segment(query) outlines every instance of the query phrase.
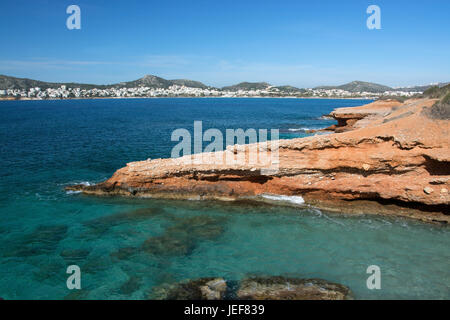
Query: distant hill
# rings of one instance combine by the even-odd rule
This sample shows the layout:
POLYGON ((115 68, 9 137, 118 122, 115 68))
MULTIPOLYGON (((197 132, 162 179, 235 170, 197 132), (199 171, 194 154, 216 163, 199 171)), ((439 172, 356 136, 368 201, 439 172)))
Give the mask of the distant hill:
POLYGON ((442 87, 448 84, 448 82, 444 83, 439 83, 435 85, 428 85, 405 87, 397 87, 393 88, 388 86, 383 85, 374 83, 359 81, 353 81, 344 85, 336 86, 322 86, 314 88, 316 89, 340 89, 345 90, 351 92, 365 92, 378 93, 382 93, 386 91, 396 91, 419 92, 423 92, 428 89, 434 86, 442 87))
MULTIPOLYGON (((48 82, 24 78, 20 78, 3 75, 0 75, 0 90, 11 89, 28 90, 34 87, 38 87, 42 89, 57 88, 64 84, 68 88, 79 88, 88 90, 95 88, 101 89, 127 87, 125 88, 145 87, 166 89, 173 85, 177 85, 195 88, 205 89, 209 88, 226 91, 231 91, 235 92, 241 90, 247 91, 252 90, 261 90, 270 88, 277 89, 281 92, 293 94, 299 93, 300 94, 304 93, 308 90, 287 85, 281 86, 272 86, 266 82, 242 82, 238 84, 230 86, 226 86, 220 89, 209 86, 197 81, 186 79, 179 79, 169 80, 153 75, 148 75, 136 80, 105 85, 88 84, 78 83, 68 83, 48 82)), ((441 88, 450 83, 439 83, 436 85, 428 85, 411 87, 393 88, 383 85, 374 83, 359 81, 353 81, 347 84, 336 86, 321 86, 313 89, 342 89, 353 93, 360 92, 381 93, 392 90, 415 92, 423 92, 433 87, 441 88)))
POLYGON ((139 79, 135 80, 111 85, 111 87, 124 87, 128 88, 139 87, 163 88, 169 88, 172 84, 170 80, 168 80, 152 75, 145 75, 145 76, 139 79))
POLYGON ((100 89, 111 88, 124 87, 128 88, 139 87, 162 88, 166 89, 173 85, 183 85, 187 87, 200 88, 207 88, 209 87, 200 82, 191 80, 182 79, 168 80, 152 75, 147 75, 142 78, 136 80, 107 85, 100 85, 76 83, 61 83, 47 82, 23 78, 18 78, 4 75, 0 75, 0 90, 9 89, 22 89, 27 90, 33 87, 38 87, 42 89, 52 88, 56 88, 62 85, 73 88, 89 89, 96 88, 100 89))
POLYGON ((343 85, 337 86, 322 86, 314 88, 316 89, 340 89, 351 92, 362 92, 381 93, 393 90, 392 88, 384 85, 374 83, 359 81, 353 81, 351 82, 343 85))
POLYGON ((267 88, 272 85, 265 82, 242 82, 240 83, 235 85, 222 87, 222 90, 226 91, 230 91, 249 90, 262 90, 267 88))
POLYGON ((303 89, 302 89, 288 85, 283 85, 285 86, 278 86, 274 87, 283 92, 293 93, 296 92, 304 92, 307 90, 303 89))
POLYGON ((42 89, 61 87, 59 86, 64 85, 68 87, 80 87, 81 89, 104 88, 108 87, 104 85, 83 84, 73 83, 55 83, 29 79, 25 78, 18 78, 4 75, 0 75, 0 90, 9 89, 23 89, 27 90, 33 87, 38 87, 42 89))
POLYGON ((162 88, 166 89, 173 85, 177 85, 195 88, 200 88, 205 89, 209 87, 200 82, 186 79, 167 80, 163 78, 152 75, 145 75, 144 77, 133 81, 123 82, 116 84, 110 85, 110 87, 128 87, 126 88, 139 87, 162 88))
POLYGON ((423 85, 425 86, 420 86, 402 87, 398 87, 392 88, 395 90, 401 91, 418 92, 423 92, 432 86, 430 85, 423 85))
POLYGON ((444 82, 446 83, 441 83, 426 85, 419 86, 401 87, 396 87, 393 89, 400 91, 419 92, 423 92, 430 88, 435 86, 439 87, 443 87, 449 84, 449 82, 444 82))
POLYGON ((185 79, 174 79, 176 80, 171 80, 172 83, 178 85, 183 85, 187 87, 198 88, 204 89, 208 88, 212 88, 198 81, 189 80, 185 79))

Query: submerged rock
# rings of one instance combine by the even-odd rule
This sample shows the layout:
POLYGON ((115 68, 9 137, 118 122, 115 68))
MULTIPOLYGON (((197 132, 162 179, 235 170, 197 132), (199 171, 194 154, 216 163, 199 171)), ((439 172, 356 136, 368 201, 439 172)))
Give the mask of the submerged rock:
POLYGON ((74 289, 76 290, 71 290, 71 292, 64 297, 64 300, 84 300, 88 298, 89 291, 83 289, 79 290, 74 289))
POLYGON ((38 271, 33 271, 33 277, 36 281, 43 282, 50 280, 53 282, 56 278, 61 279, 61 281, 65 281, 62 279, 64 278, 67 266, 64 263, 55 261, 49 261, 51 262, 46 262, 39 265, 39 267, 38 271))
POLYGON ((136 254, 140 251, 140 249, 136 247, 123 247, 114 252, 110 254, 111 258, 121 260, 125 260, 136 254))
POLYGON ((142 247, 143 250, 149 254, 165 256, 166 255, 170 256, 173 255, 187 255, 191 253, 195 246, 194 240, 184 234, 179 235, 175 234, 167 234, 157 237, 152 237, 145 241, 142 247))
POLYGON ((109 228, 125 223, 132 221, 138 221, 147 219, 156 216, 163 215, 167 217, 171 216, 162 208, 141 208, 139 209, 117 213, 96 218, 83 222, 83 225, 98 233, 103 233, 109 230, 109 228))
POLYGON ((55 247, 65 236, 67 232, 68 228, 66 225, 52 225, 50 226, 39 226, 35 231, 28 235, 24 237, 24 242, 31 245, 37 245, 42 248, 51 249, 55 247))
POLYGON ((223 299, 227 288, 225 280, 222 278, 201 278, 195 280, 185 281, 174 284, 164 284, 153 289, 149 296, 150 299, 167 300, 214 300, 223 299))
POLYGON ((190 217, 184 218, 186 217, 181 218, 175 225, 170 227, 167 229, 168 233, 179 234, 183 234, 190 237, 204 240, 205 239, 212 240, 216 238, 221 235, 224 231, 224 224, 227 218, 219 217, 214 217, 206 215, 200 215, 198 216, 190 217))
POLYGON ((86 259, 90 253, 90 250, 86 249, 65 249, 60 252, 60 255, 66 262, 71 263, 86 259))
POLYGON ((146 240, 141 248, 147 253, 155 255, 169 255, 188 255, 194 250, 198 242, 204 240, 213 240, 220 236, 224 231, 223 223, 225 219, 218 217, 204 216, 197 216, 185 218, 180 218, 176 224, 167 228, 165 232, 160 236, 152 237, 146 240))
POLYGON ((23 257, 46 254, 55 251, 59 243, 66 235, 68 228, 66 225, 49 225, 47 226, 39 226, 31 233, 26 235, 12 246, 7 247, 4 253, 4 257, 23 257))
POLYGON ((302 279, 278 277, 258 278, 251 278, 240 281, 240 286, 236 294, 238 299, 249 300, 344 300, 351 299, 351 293, 349 288, 343 285, 330 282, 320 279, 302 279))
POLYGON ((103 271, 111 267, 111 260, 106 256, 98 256, 96 257, 92 257, 88 259, 87 260, 81 267, 82 272, 94 274, 98 272, 103 271))
POLYGON ((142 278, 138 276, 131 276, 129 279, 120 286, 119 290, 121 294, 130 295, 136 291, 139 290, 140 287, 142 282, 142 278))

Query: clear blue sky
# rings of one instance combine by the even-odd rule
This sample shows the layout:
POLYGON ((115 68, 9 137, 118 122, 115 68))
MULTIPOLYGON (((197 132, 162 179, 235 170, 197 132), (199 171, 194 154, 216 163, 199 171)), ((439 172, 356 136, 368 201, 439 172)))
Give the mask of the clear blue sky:
POLYGON ((422 84, 450 81, 450 0, 411 1, 403 0, 342 1, 224 0, 155 1, 151 0, 3 0, 0 5, 0 74, 50 81, 71 81, 103 84, 137 79, 146 74, 153 74, 166 78, 187 78, 201 81, 209 85, 222 86, 244 81, 266 81, 276 85, 289 84, 301 87, 309 87, 326 84, 340 84, 354 80, 372 81, 393 86, 422 84), (67 30, 66 25, 66 9, 71 3, 81 7, 82 30, 67 30), (366 26, 366 9, 371 3, 381 7, 381 30, 368 30, 366 26))

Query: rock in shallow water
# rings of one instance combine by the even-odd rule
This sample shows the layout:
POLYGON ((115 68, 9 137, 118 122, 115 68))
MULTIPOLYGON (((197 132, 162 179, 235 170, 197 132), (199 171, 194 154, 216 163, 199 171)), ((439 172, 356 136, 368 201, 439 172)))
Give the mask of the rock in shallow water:
POLYGON ((153 289, 149 296, 150 299, 167 300, 212 300, 223 299, 227 288, 225 280, 222 278, 201 278, 196 280, 184 281, 173 284, 164 284, 153 289))
POLYGON ((329 282, 321 279, 301 279, 278 277, 271 277, 267 278, 252 278, 241 281, 240 286, 237 292, 237 298, 245 300, 344 300, 351 299, 351 293, 349 288, 343 285, 329 282))
POLYGON ((278 276, 270 277, 250 278, 242 280, 238 283, 237 289, 228 284, 234 281, 227 281, 222 278, 203 278, 172 284, 165 284, 153 289, 148 298, 152 299, 175 300, 218 300, 222 299, 243 300, 346 300, 353 299, 349 288, 343 285, 330 282, 320 279, 307 279, 287 278, 278 276))
POLYGON ((219 300, 223 298, 225 293, 227 289, 227 285, 226 281, 222 278, 218 278, 207 282, 205 285, 200 287, 200 291, 201 291, 203 297, 207 300, 219 300))

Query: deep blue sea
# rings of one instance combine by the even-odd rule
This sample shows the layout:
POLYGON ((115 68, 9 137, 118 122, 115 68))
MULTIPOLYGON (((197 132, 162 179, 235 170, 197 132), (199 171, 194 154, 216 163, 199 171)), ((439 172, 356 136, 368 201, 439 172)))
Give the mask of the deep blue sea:
POLYGON ((64 192, 64 186, 79 183, 95 183, 106 179, 128 162, 169 156, 172 148, 171 132, 179 127, 192 130, 194 120, 203 120, 203 128, 234 129, 280 129, 280 138, 286 139, 307 136, 304 129, 321 128, 335 123, 320 117, 338 107, 355 106, 371 102, 366 100, 299 99, 249 99, 207 98, 199 99, 118 99, 31 101, 0 101, 0 297, 7 299, 152 299, 155 287, 187 279, 214 276, 237 280, 254 275, 279 275, 304 278, 320 278, 350 286, 356 299, 450 299, 450 233, 448 227, 427 224, 400 218, 377 217, 372 215, 356 217, 328 213, 304 206, 278 206, 259 203, 224 203, 212 201, 176 201, 88 196, 64 192), (74 264, 80 266, 82 290, 68 290, 66 268, 74 264), (381 268, 381 290, 368 290, 366 268, 375 264, 381 268), (150 249, 143 244, 150 242, 154 244, 150 249))

